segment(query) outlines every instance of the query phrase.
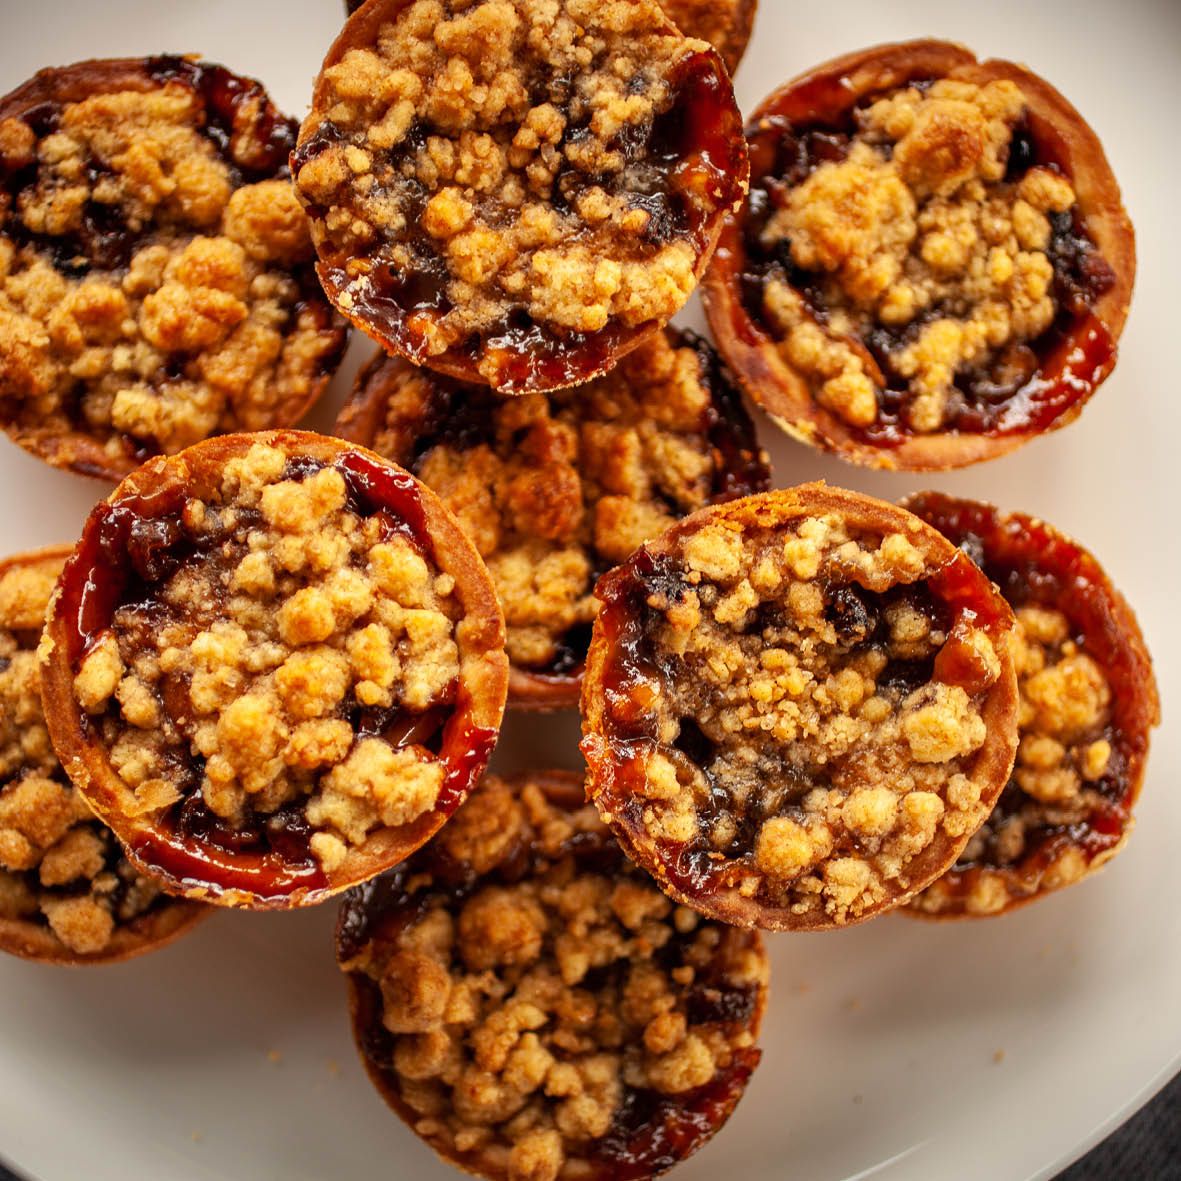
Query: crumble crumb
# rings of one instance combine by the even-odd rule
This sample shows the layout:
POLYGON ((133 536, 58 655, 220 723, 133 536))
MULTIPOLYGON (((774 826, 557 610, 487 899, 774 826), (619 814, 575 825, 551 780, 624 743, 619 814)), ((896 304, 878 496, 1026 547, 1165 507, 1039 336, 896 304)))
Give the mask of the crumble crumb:
POLYGON ((170 903, 156 885, 128 864, 110 831, 100 823, 65 775, 50 744, 42 708, 36 650, 50 596, 65 559, 60 555, 12 565, 0 576, 0 919, 46 926, 69 953, 86 956, 103 953, 118 929, 170 903))
MULTIPOLYGON (((343 349, 344 333, 314 282, 309 225, 287 176, 285 155, 267 170, 250 166, 271 126, 283 124, 257 86, 240 90, 258 129, 219 141, 218 118, 198 85, 178 77, 149 89, 104 91, 103 62, 91 66, 94 94, 53 106, 52 130, 35 132, 18 112, 0 125, 0 419, 17 441, 56 462, 75 463, 113 475, 125 474, 150 454, 172 453, 213 434, 293 423, 318 394, 343 349), (69 451, 69 439, 88 439, 92 451, 69 451)), ((43 123, 48 119, 43 103, 27 116, 43 123)))
MULTIPOLYGON (((386 321, 395 305, 398 324, 376 324, 403 353, 419 363, 475 348, 479 376, 496 387, 506 383, 506 354, 532 348, 570 351, 587 335, 667 322, 693 291, 704 242, 702 229, 740 195, 738 177, 719 185, 719 161, 700 161, 702 129, 681 109, 699 57, 710 47, 679 35, 654 0, 414 0, 381 26, 373 43, 356 45, 322 73, 312 114, 302 130, 296 165, 297 190, 309 210, 327 284, 347 314, 386 321)), ((576 376, 547 381, 545 388, 574 383, 576 376)))
POLYGON ((409 922, 382 923, 384 910, 367 917, 372 934, 360 948, 346 950, 342 966, 372 1001, 372 1030, 362 1031, 372 1064, 387 1078, 397 1108, 418 1133, 449 1159, 479 1173, 522 1181, 588 1175, 592 1167, 609 1170, 630 1152, 650 1152, 653 1137, 683 1160, 723 1123, 756 1056, 752 1044, 767 978, 767 961, 756 936, 704 920, 671 902, 623 856, 590 806, 558 807, 542 786, 526 775, 516 786, 490 776, 434 843, 401 873, 392 906, 411 915, 409 922), (722 1110, 699 1111, 700 1097, 721 1087, 722 1110), (690 1119, 679 1137, 675 1120, 690 1119))

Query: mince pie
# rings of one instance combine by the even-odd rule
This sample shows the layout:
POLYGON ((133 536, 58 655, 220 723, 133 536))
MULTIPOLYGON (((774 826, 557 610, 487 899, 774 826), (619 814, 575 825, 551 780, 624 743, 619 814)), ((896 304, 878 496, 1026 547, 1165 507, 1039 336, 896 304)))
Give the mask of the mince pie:
POLYGON ((551 707, 575 705, 597 602, 592 593, 596 578, 681 517, 705 504, 766 489, 771 475, 746 409, 710 346, 692 334, 664 330, 643 343, 612 372, 576 389, 503 398, 486 388, 464 384, 380 355, 360 376, 355 394, 338 421, 335 431, 408 468, 436 492, 460 520, 488 566, 506 617, 511 702, 519 706, 551 707))
POLYGON ((821 66, 770 95, 747 128, 753 178, 749 203, 723 234, 706 289, 710 319, 723 354, 760 403, 793 436, 862 464, 912 470, 944 469, 991 458, 1071 421, 1111 370, 1133 287, 1135 239, 1101 143, 1073 107, 1043 79, 1008 61, 979 61, 962 46, 921 41, 877 47, 821 66))
POLYGON ((94 510, 64 571, 41 653, 49 732, 71 778, 139 864, 176 892, 232 906, 283 907, 313 903, 388 868, 431 837, 461 803, 485 766, 497 736, 508 684, 502 618, 484 566, 448 510, 410 475, 356 446, 304 432, 278 431, 218 438, 143 466, 94 510))
POLYGON ((310 212, 322 283, 337 308, 392 352, 451 375, 513 393, 568 387, 605 371, 683 306, 704 268, 725 216, 746 194, 747 162, 740 117, 724 65, 708 44, 683 38, 654 0, 380 0, 351 16, 325 61, 293 160, 299 194, 310 212))
POLYGON ((973 836, 954 867, 909 904, 911 912, 929 917, 996 915, 1085 877, 1111 859, 1124 845, 1133 825, 1132 811, 1143 782, 1151 728, 1159 722, 1159 701, 1151 660, 1132 610, 1091 553, 1044 522, 1021 513, 1002 513, 990 505, 926 492, 909 499, 906 506, 961 547, 999 587, 1017 616, 1014 650, 1020 700, 1018 754, 1010 782, 983 827, 973 836))
POLYGON ((1010 641, 1014 618, 1004 599, 964 554, 912 514, 868 497, 815 483, 707 508, 682 521, 599 581, 597 616, 583 688, 583 750, 591 767, 587 791, 626 848, 669 894, 712 918, 773 929, 815 929, 859 922, 907 900, 950 867, 993 806, 1009 776, 1016 746, 1017 690, 1010 641))
POLYGON ((42 72, 0 101, 0 424, 18 444, 56 466, 116 480, 156 453, 170 454, 213 434, 293 424, 322 392, 343 351, 346 330, 325 299, 315 277, 309 223, 294 193, 287 165, 297 126, 274 109, 261 85, 210 64, 172 57, 87 62, 42 72))
MULTIPOLYGON (((731 74, 735 72, 750 40, 758 0, 659 0, 661 6, 678 27, 686 36, 708 41, 718 50, 731 74)), ((362 6, 363 0, 346 0, 345 7, 350 15, 362 6)))
POLYGON ((765 1003, 768 965, 759 935, 706 920, 669 900, 629 861, 584 798, 579 776, 555 772, 527 774, 509 782, 489 776, 441 835, 401 867, 351 893, 344 902, 337 930, 338 957, 348 978, 355 1037, 372 1080, 393 1110, 442 1157, 469 1172, 497 1181, 616 1180, 657 1176, 693 1154, 720 1128, 735 1107, 760 1056, 754 1044, 765 1003))
POLYGON ((37 652, 50 596, 70 549, 62 547, 0 561, 0 950, 46 962, 77 964, 119 961, 162 946, 190 928, 208 911, 197 903, 170 897, 125 858, 111 831, 99 821, 66 776, 51 745, 42 708, 37 652))

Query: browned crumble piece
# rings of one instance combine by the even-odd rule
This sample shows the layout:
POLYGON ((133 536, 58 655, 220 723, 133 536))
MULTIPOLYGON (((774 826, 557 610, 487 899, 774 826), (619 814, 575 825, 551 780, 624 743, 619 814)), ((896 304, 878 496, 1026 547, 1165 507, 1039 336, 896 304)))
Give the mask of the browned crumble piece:
POLYGON ((641 331, 666 323, 692 293, 720 220, 744 192, 745 164, 739 119, 721 65, 706 43, 681 37, 655 0, 415 0, 387 5, 351 20, 325 63, 295 157, 297 190, 311 213, 322 278, 338 309, 399 353, 417 362, 515 392, 568 386, 609 367, 641 331))
POLYGON ((36 649, 50 596, 65 559, 65 551, 8 562, 0 576, 0 948, 46 959, 95 958, 110 952, 117 933, 123 943, 133 940, 139 928, 147 938, 150 919, 171 907, 186 908, 161 894, 159 887, 129 864, 109 829, 100 823, 66 777, 51 746, 42 709, 36 649))
POLYGON ((96 62, 44 73, 0 103, 0 420, 17 442, 56 464, 118 478, 152 453, 170 454, 212 434, 294 423, 321 392, 343 349, 344 333, 315 282, 309 225, 286 171, 295 126, 275 113, 261 88, 221 69, 167 58, 138 62, 96 62))
POLYGON ((681 517, 712 501, 765 489, 770 475, 744 408, 705 342, 690 336, 660 333, 631 354, 611 373, 575 390, 502 399, 481 388, 455 384, 395 360, 378 361, 360 384, 337 428, 417 473, 455 513, 487 563, 505 613, 509 659, 517 669, 572 679, 581 669, 597 604, 592 594, 595 578, 681 517), (370 431, 363 421, 375 413, 381 418, 370 431))
POLYGON ((623 856, 592 808, 582 805, 578 781, 542 775, 511 783, 489 777, 436 842, 395 875, 347 901, 337 934, 342 966, 350 977, 357 1031, 371 1075, 395 1110, 443 1157, 482 1176, 519 1181, 654 1175, 689 1155, 725 1121, 758 1057, 753 1045, 766 988, 767 962, 757 936, 713 923, 675 905, 623 856))
POLYGON ((955 550, 934 559, 931 538, 915 519, 891 509, 873 525, 861 497, 813 486, 700 513, 645 549, 599 585, 603 601, 584 690, 584 747, 593 768, 589 792, 618 833, 671 892, 713 916, 774 926, 829 926, 858 921, 905 900, 951 861, 988 814, 1011 764, 1016 706, 1007 636, 1012 619, 1000 598, 955 550), (950 568, 968 570, 965 597, 957 601, 944 589, 950 568))

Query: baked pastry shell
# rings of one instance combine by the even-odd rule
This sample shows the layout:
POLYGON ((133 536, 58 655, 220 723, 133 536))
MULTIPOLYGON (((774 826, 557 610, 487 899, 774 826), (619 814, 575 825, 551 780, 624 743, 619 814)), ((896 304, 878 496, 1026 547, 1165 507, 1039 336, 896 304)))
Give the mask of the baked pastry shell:
POLYGON ((1014 81, 1026 98, 1031 135, 1041 150, 1048 151, 1072 181, 1087 233, 1114 272, 1114 284, 1093 302, 1091 317, 1077 319, 1067 334, 1039 364, 1038 376, 1052 378, 1069 366, 1072 352, 1087 348, 1094 332, 1110 339, 1110 353, 1099 366, 1089 389, 1045 427, 1028 426, 1004 435, 950 431, 906 435, 898 446, 877 447, 814 398, 808 380, 783 359, 770 335, 752 319, 741 296, 741 279, 747 258, 742 212, 727 220, 702 288, 708 319, 722 354, 747 390, 783 430, 797 440, 862 466, 909 471, 938 471, 966 466, 1001 456, 1043 434, 1071 423, 1115 365, 1116 347, 1129 311, 1136 268, 1135 236, 1115 178, 1098 137, 1068 100, 1046 81, 1023 66, 1002 60, 980 61, 964 46, 935 39, 882 45, 839 57, 795 78, 771 94, 753 113, 748 126, 756 130, 762 120, 780 116, 799 122, 834 119, 851 109, 861 98, 923 79, 950 77, 982 85, 998 80, 1014 81))
MULTIPOLYGON (((854 528, 903 533, 931 566, 956 572, 957 597, 986 603, 997 622, 988 629, 1002 663, 1000 675, 988 692, 980 711, 987 730, 985 742, 972 758, 970 777, 982 785, 981 802, 991 809, 1008 781, 1017 749, 1018 686, 1009 640, 1014 622, 1012 613, 988 580, 942 535, 900 507, 863 495, 817 482, 711 506, 683 519, 644 549, 655 557, 674 552, 676 544, 708 524, 723 520, 737 523, 743 528, 773 528, 798 517, 832 514, 854 528)), ((677 884, 659 847, 638 822, 630 823, 616 806, 628 790, 617 783, 605 684, 615 656, 615 642, 604 619, 615 606, 602 609, 594 628, 582 694, 583 737, 581 747, 588 764, 586 791, 631 858, 651 874, 667 895, 708 917, 741 927, 801 931, 835 929, 863 922, 905 903, 953 865, 972 834, 953 839, 940 827, 933 842, 907 864, 907 887, 887 882, 887 897, 852 920, 837 924, 823 912, 793 913, 790 907, 772 907, 725 885, 710 893, 691 894, 677 884)))
MULTIPOLYGON (((45 68, 0 100, 0 120, 20 118, 44 103, 64 104, 82 101, 95 95, 126 91, 144 93, 161 88, 163 84, 148 71, 149 58, 92 59, 64 67, 45 68)), ((3 430, 22 448, 55 467, 113 482, 123 479, 138 465, 135 459, 118 460, 109 455, 101 442, 83 431, 32 430, 5 423, 3 430)), ((293 425, 303 417, 324 393, 344 352, 345 330, 340 326, 340 346, 333 360, 309 384, 305 394, 276 408, 274 427, 293 425)), ((188 55, 184 60, 200 65, 207 64, 196 55, 188 55)), ((326 314, 332 311, 326 300, 323 305, 326 314)))
MULTIPOLYGON (((724 167, 734 199, 729 203, 720 203, 695 234, 697 253, 693 276, 698 283, 705 273, 728 216, 740 207, 748 189, 749 167, 741 116, 735 101, 729 75, 719 51, 711 47, 697 55, 707 68, 692 84, 705 95, 715 109, 716 132, 726 143, 729 156, 724 167)), ((563 377, 546 376, 538 363, 531 364, 527 373, 496 388, 505 395, 547 391, 581 384, 613 369, 622 358, 666 325, 668 318, 659 318, 630 328, 611 326, 586 334, 582 342, 562 352, 567 372, 563 377)), ((455 346, 429 357, 406 338, 403 309, 388 317, 368 315, 341 302, 345 287, 340 281, 342 268, 337 272, 321 258, 317 265, 318 278, 331 303, 345 318, 389 352, 457 379, 479 385, 489 384, 478 370, 479 357, 455 346)), ((347 20, 325 57, 312 94, 310 113, 301 126, 295 153, 322 125, 319 113, 329 98, 325 71, 340 62, 349 51, 375 44, 381 27, 394 19, 415 0, 367 0, 347 20)), ((320 233, 313 218, 313 239, 319 248, 320 233)), ((675 25, 666 17, 665 32, 678 32, 675 25)), ((292 172, 297 171, 293 153, 292 172)))
MULTIPOLYGON (((944 519, 964 514, 971 522, 970 532, 981 539, 987 560, 1028 562, 1057 576, 1059 592, 1052 603, 1087 640, 1087 652, 1099 663, 1110 683, 1114 724, 1126 762, 1126 790, 1117 803, 1123 825, 1117 843, 1089 857, 1083 879, 1097 871, 1124 849, 1134 827, 1133 811, 1143 787, 1152 728, 1160 724, 1160 700, 1150 655, 1132 608, 1094 556, 1068 536, 1042 520, 1020 512, 1003 512, 991 504, 960 499, 933 492, 925 492, 906 498, 902 503, 919 513, 944 519)), ((1047 847, 1042 845, 1013 866, 984 868, 1004 881, 1010 898, 996 914, 980 915, 966 911, 965 900, 971 870, 949 869, 940 880, 952 893, 940 910, 927 910, 913 904, 903 910, 908 916, 933 920, 993 917, 1027 905, 1059 887, 1043 886, 1043 876, 1063 850, 1077 845, 1068 833, 1047 847)), ((948 527, 952 541, 961 532, 948 527)))
MULTIPOLYGON (((472 749, 470 734, 498 734, 507 693, 507 659, 504 652, 504 623, 495 592, 481 560, 454 518, 428 488, 416 481, 425 529, 434 546, 438 565, 456 579, 456 592, 465 609, 460 682, 455 705, 445 725, 441 758, 449 765, 465 764, 465 771, 451 801, 400 827, 375 829, 362 845, 351 847, 337 869, 320 871, 315 885, 284 884, 279 890, 229 884, 219 878, 235 876, 233 854, 218 862, 206 856, 204 873, 198 855, 184 855, 187 872, 168 870, 142 851, 158 844, 173 850, 179 840, 148 817, 132 812, 133 794, 111 765, 105 746, 87 723, 72 689, 75 672, 70 655, 71 629, 63 586, 77 576, 71 559, 55 594, 41 652, 42 697, 51 738, 69 778, 124 846, 128 859, 174 894, 231 907, 282 909, 313 905, 374 876, 405 858, 437 832, 470 792, 492 751, 472 749)), ((266 444, 292 456, 306 456, 330 464, 350 452, 398 472, 402 470, 355 444, 305 431, 278 430, 215 437, 171 457, 151 460, 119 485, 104 504, 116 504, 125 496, 150 497, 169 489, 210 486, 230 459, 245 455, 254 444, 266 444)), ((96 526, 96 514, 91 514, 86 531, 96 526)))

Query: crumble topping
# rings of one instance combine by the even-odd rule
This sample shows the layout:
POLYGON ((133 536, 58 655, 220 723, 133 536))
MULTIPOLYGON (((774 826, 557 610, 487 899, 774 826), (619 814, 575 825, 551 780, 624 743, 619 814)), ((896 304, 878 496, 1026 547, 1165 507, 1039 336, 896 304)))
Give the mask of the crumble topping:
POLYGON ((867 428, 879 420, 884 399, 899 403, 904 425, 915 433, 931 433, 954 426, 969 399, 997 402, 1014 394, 1038 369, 1033 345, 1051 329, 1064 306, 1074 311, 1111 281, 1110 270, 1076 225, 1076 195, 1069 180, 1052 164, 1030 165, 1033 149, 1023 125, 1026 104, 1019 86, 1008 80, 974 83, 943 79, 894 91, 855 111, 852 134, 817 134, 824 141, 806 174, 767 180, 773 212, 759 231, 759 247, 780 260, 763 285, 761 311, 779 338, 778 348, 787 362, 811 382, 816 400, 852 427, 867 428), (1081 289, 1062 271, 1073 268, 1084 276, 1081 289))
POLYGON ((444 1155, 483 1175, 521 1181, 614 1176, 625 1164, 650 1176, 692 1152, 725 1121, 758 1054, 752 1046, 769 968, 757 936, 708 921, 673 903, 625 859, 591 807, 559 808, 527 777, 519 788, 489 777, 427 851, 411 862, 396 886, 405 893, 385 920, 371 916, 371 937, 341 964, 369 987, 373 1028, 361 1032, 371 1063, 383 1073, 410 1125, 444 1155))
MULTIPOLYGON (((1067 617, 1060 611, 1042 606, 1018 607, 1014 652, 1020 695, 1020 741, 1011 783, 987 820, 967 844, 954 871, 980 866, 985 871, 973 876, 963 902, 967 914, 994 914, 1011 904, 1012 896, 1002 874, 988 871, 1019 867, 1047 830, 1083 826, 1109 806, 1101 787, 1113 756, 1111 690, 1104 672, 1074 635, 1067 617)), ((1071 884, 1086 874, 1090 861, 1082 846, 1073 842, 1056 855, 1040 880, 1047 890, 1071 884)), ((938 909, 943 899, 939 881, 915 902, 919 909, 938 909)))
POLYGON ((989 810, 973 765, 988 736, 982 704, 1002 673, 1002 656, 982 617, 949 607, 926 583, 937 574, 905 533, 871 533, 827 515, 798 518, 777 528, 717 520, 676 539, 667 552, 632 559, 639 569, 604 591, 607 602, 637 613, 638 623, 608 639, 618 650, 601 686, 615 782, 628 785, 596 800, 611 822, 622 822, 639 848, 655 848, 670 882, 689 898, 712 892, 721 882, 766 905, 843 924, 865 916, 913 887, 911 872, 917 858, 928 881, 931 856, 940 846, 956 847, 982 823, 989 810))
MULTIPOLYGON (((687 36, 708 41, 719 50, 731 72, 735 69, 746 45, 754 0, 660 0, 661 6, 673 21, 687 36)), ((363 0, 345 0, 345 8, 350 15, 362 6, 363 0)))
POLYGON ((385 406, 384 422, 371 445, 379 452, 411 468, 455 513, 487 563, 505 613, 508 655, 515 666, 550 672, 570 672, 583 662, 597 603, 592 592, 597 577, 681 517, 715 499, 761 490, 769 477, 747 414, 707 345, 687 335, 679 338, 661 333, 638 347, 613 372, 575 390, 504 398, 389 361, 373 375, 376 381, 396 372, 385 406))
POLYGON ((293 128, 277 118, 258 85, 245 83, 227 143, 218 138, 215 104, 201 91, 202 68, 181 63, 182 75, 147 91, 118 90, 59 105, 50 119, 42 107, 0 121, 0 415, 14 436, 34 449, 76 432, 95 441, 111 474, 126 471, 150 454, 175 452, 211 434, 291 423, 302 414, 339 358, 345 337, 314 281, 309 225, 288 178, 281 138, 293 139, 293 128))
MULTIPOLYGON (((226 461, 217 495, 185 501, 178 529, 194 557, 131 552, 132 562, 165 567, 143 596, 124 603, 78 667, 74 695, 101 731, 113 767, 146 815, 169 816, 179 830, 244 832, 267 820, 289 829, 291 808, 301 810, 311 854, 330 872, 376 828, 404 826, 434 808, 447 772, 423 736, 390 734, 391 728, 455 702, 460 668, 457 628, 462 612, 452 575, 438 571, 430 554, 383 513, 363 514, 340 466, 329 466, 256 442, 245 455, 226 461)), ((145 536, 168 529, 149 519, 145 536)))
POLYGON ((0 578, 0 919, 23 921, 47 927, 70 952, 86 956, 104 951, 118 927, 170 902, 150 879, 141 875, 126 861, 110 830, 100 823, 66 777, 50 744, 42 709, 36 650, 49 599, 65 556, 10 567, 0 578))
POLYGON ((683 92, 700 87, 706 43, 681 38, 654 0, 415 0, 381 27, 374 44, 352 48, 323 73, 313 115, 302 131, 296 176, 299 193, 311 212, 322 274, 346 315, 376 315, 404 353, 422 363, 452 350, 477 348, 479 375, 494 386, 504 382, 505 353, 520 348, 561 351, 612 324, 626 330, 671 318, 695 288, 701 225, 739 196, 736 179, 716 173, 722 156, 692 163, 702 146, 683 92), (391 300, 405 324, 389 324, 391 300))

